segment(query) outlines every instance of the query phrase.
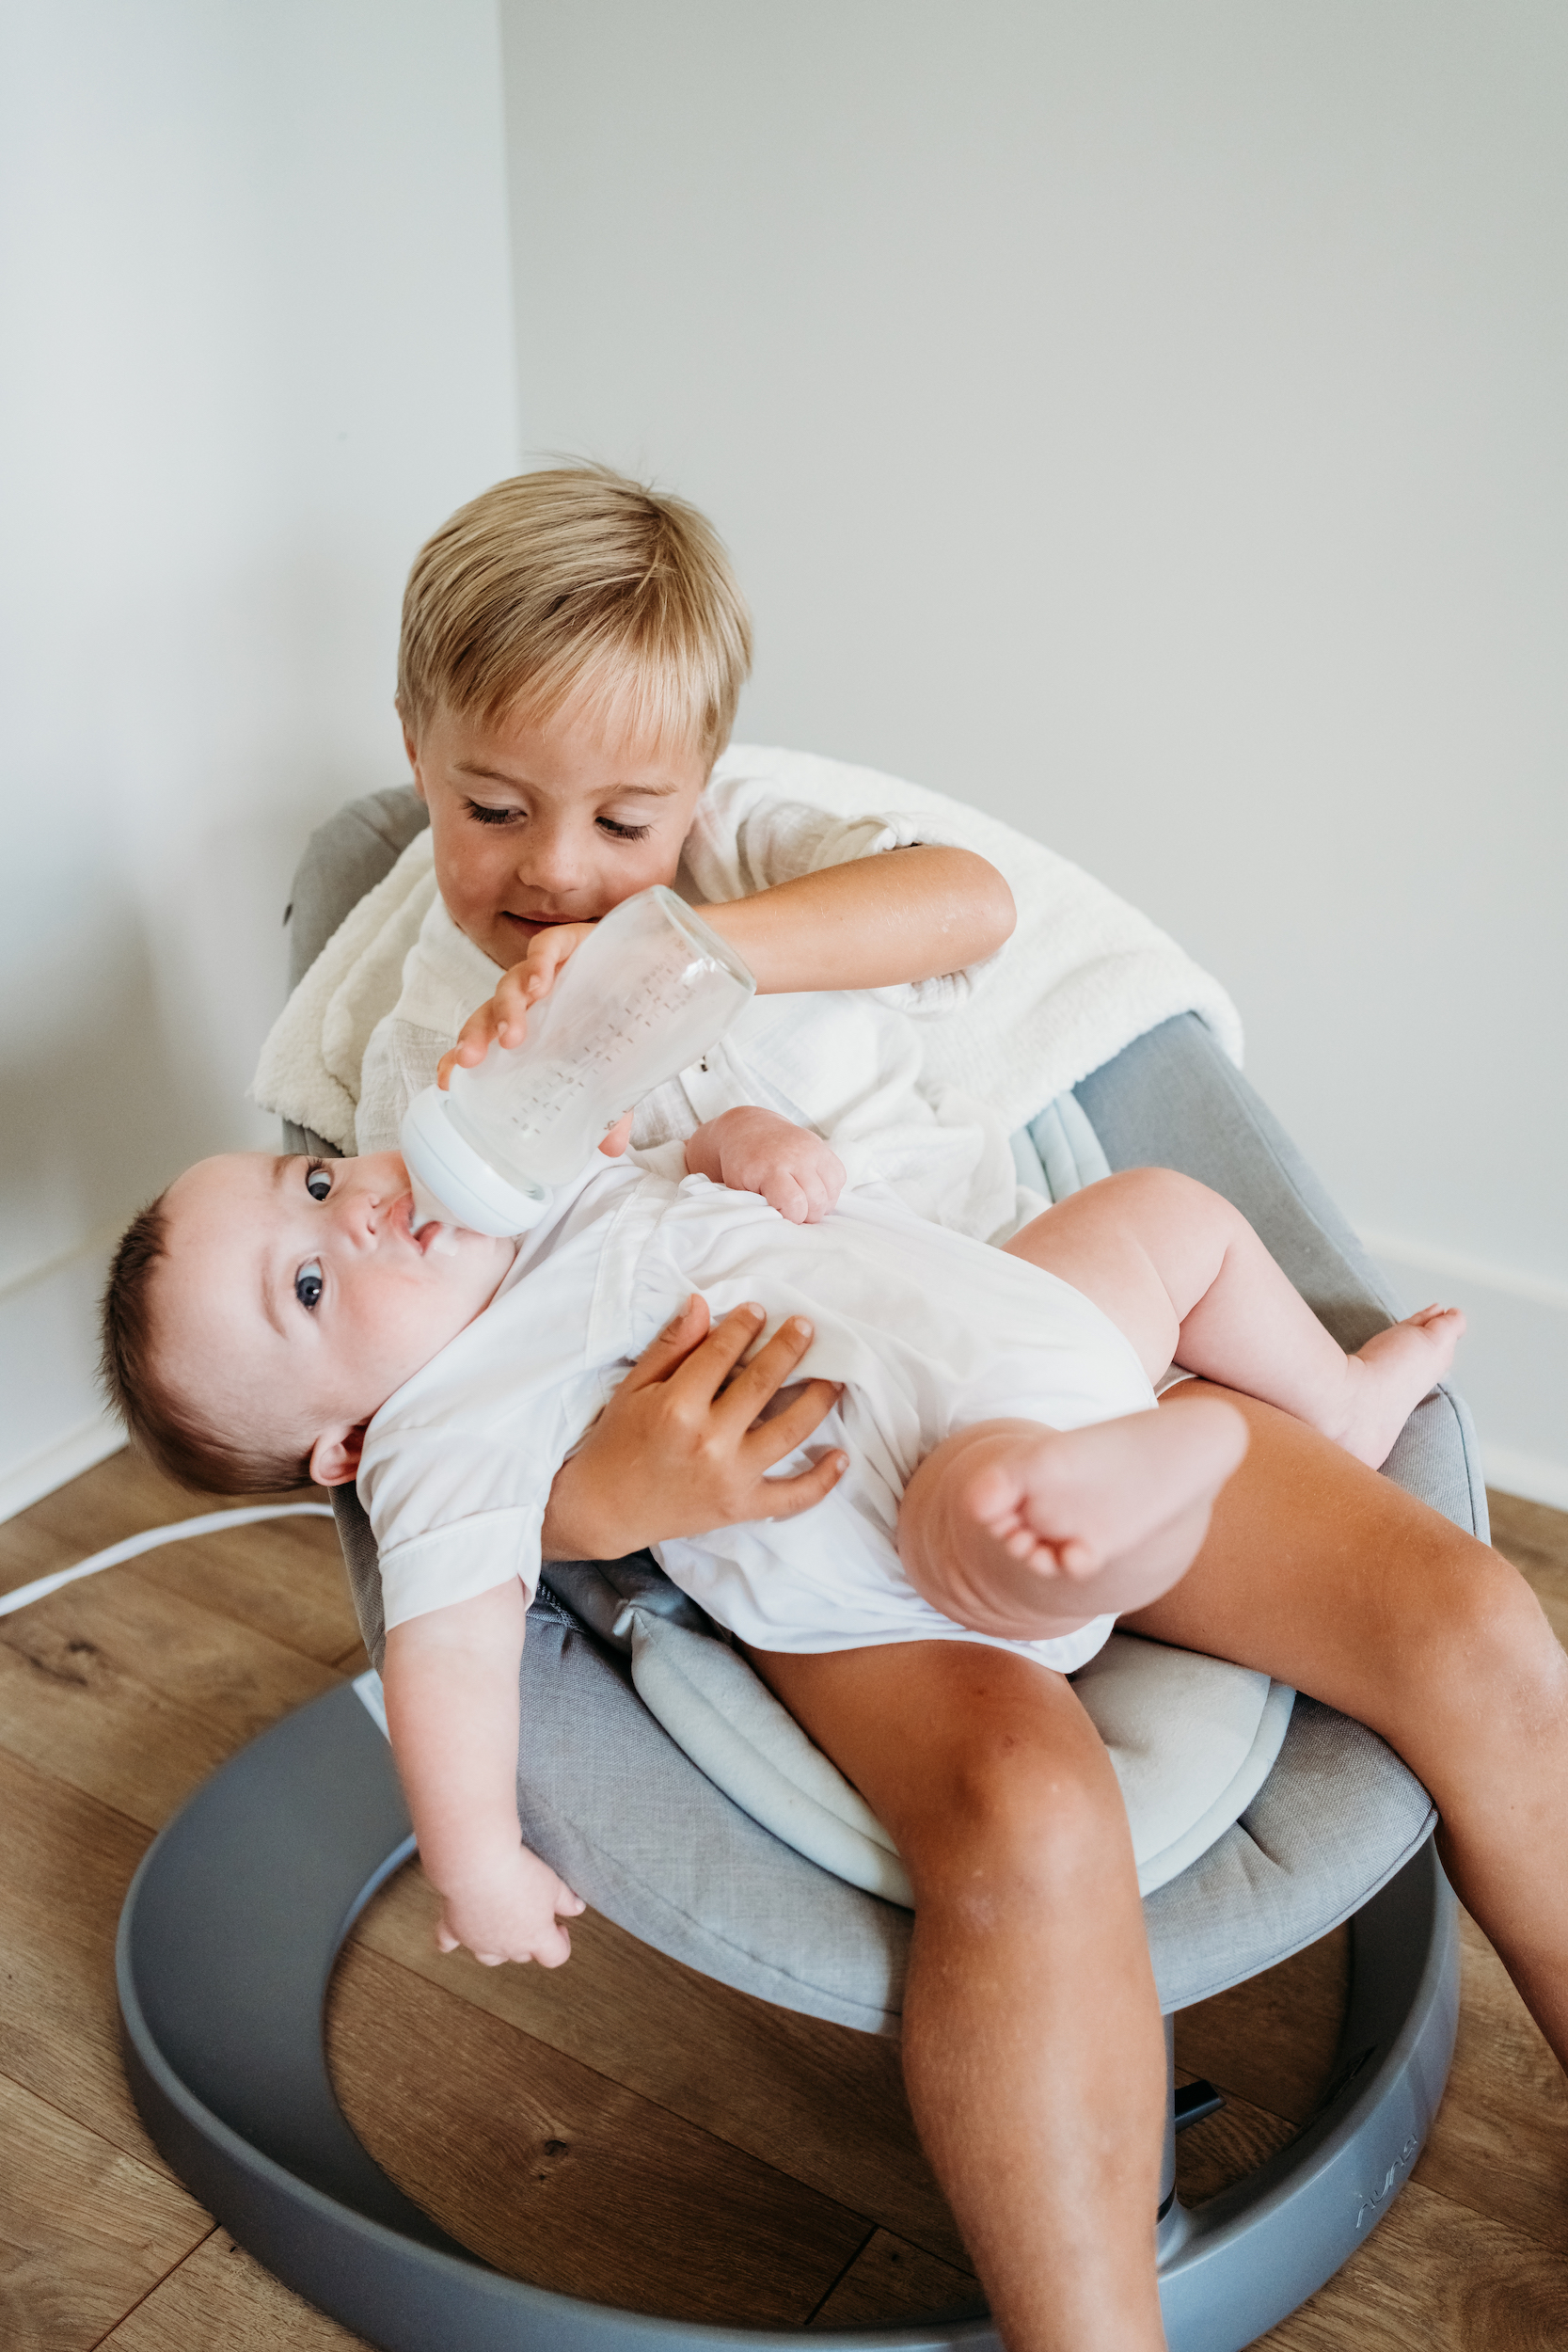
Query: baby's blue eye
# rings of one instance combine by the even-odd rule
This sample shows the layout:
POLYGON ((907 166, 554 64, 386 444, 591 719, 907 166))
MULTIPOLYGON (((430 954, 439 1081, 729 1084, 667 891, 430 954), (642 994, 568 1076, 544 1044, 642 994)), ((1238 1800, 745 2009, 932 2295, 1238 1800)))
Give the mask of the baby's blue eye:
POLYGON ((325 1200, 330 1193, 332 1183, 331 1175, 320 1161, 310 1163, 305 1178, 306 1187, 311 1198, 318 1201, 325 1200))
POLYGON ((308 1311, 313 1311, 318 1304, 324 1290, 324 1277, 319 1262, 311 1261, 301 1267, 294 1278, 294 1294, 298 1301, 308 1311))

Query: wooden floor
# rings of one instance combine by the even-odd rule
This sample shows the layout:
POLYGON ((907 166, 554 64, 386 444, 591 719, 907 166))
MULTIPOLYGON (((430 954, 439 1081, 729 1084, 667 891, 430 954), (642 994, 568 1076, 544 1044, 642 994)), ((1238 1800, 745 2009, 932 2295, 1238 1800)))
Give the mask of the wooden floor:
MULTIPOLYGON (((543 2282, 694 2319, 816 2327, 975 2308, 963 2249, 911 2134, 892 2047, 731 1994, 589 1916, 564 1971, 488 1970, 433 1953, 429 1892, 411 1867, 369 1909, 343 1958, 330 2004, 329 2048, 344 2107, 372 2152, 446 2227, 490 2261, 543 2282)), ((150 1836, 220 1761, 264 1726, 363 1663, 328 1522, 296 1520, 193 1540, 102 1574, 0 1622, 0 2337, 7 2352, 323 2352, 356 2340, 274 2282, 199 2208, 152 2150, 134 2111, 118 2058, 111 1969, 116 1916, 150 1836)), ((1409 2185, 1346 2270, 1264 2341, 1276 2352, 1500 2352, 1568 2345, 1568 2092, 1486 1945, 1467 1928, 1459 2050, 1442 2116, 1409 2185)), ((1343 1941, 1335 1939, 1182 2018, 1178 2056, 1227 2092, 1227 2108, 1181 2140, 1181 2192, 1196 2201, 1291 2137, 1322 2090, 1343 1996, 1343 1941)), ((122 1454, 0 1528, 0 1590, 9 1589, 126 1534, 202 1509, 122 1454)), ((1568 1515, 1496 1496, 1495 1531, 1568 1638, 1568 1515)))

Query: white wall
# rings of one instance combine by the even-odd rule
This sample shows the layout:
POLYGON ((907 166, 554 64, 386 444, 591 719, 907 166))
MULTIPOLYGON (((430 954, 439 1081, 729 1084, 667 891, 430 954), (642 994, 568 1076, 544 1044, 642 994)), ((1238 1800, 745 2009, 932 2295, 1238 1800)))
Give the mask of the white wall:
POLYGON ((1563 1088, 1568 409, 1568 15, 1551 0, 794 0, 784 8, 748 0, 503 0, 524 448, 584 452, 658 475, 712 513, 736 551, 759 620, 760 658, 740 731, 873 763, 974 800, 1067 851, 1149 911, 1227 981, 1247 1019, 1252 1075, 1413 1298, 1458 1296, 1476 1326, 1463 1372, 1499 1482, 1568 1505, 1568 1089, 1563 1088))
POLYGON ((6 247, 0 437, 6 479, 3 730, 4 856, 0 1301, 0 1515, 69 1475, 113 1441, 92 1391, 93 1309, 106 1236, 176 1168, 204 1151, 273 1138, 241 1096, 283 987, 282 904, 306 830, 347 793, 399 780, 405 769, 390 707, 401 582, 416 546, 453 505, 516 463, 498 26, 492 0, 269 0, 267 7, 211 6, 211 0, 55 0, 7 12, 0 85, 6 247))

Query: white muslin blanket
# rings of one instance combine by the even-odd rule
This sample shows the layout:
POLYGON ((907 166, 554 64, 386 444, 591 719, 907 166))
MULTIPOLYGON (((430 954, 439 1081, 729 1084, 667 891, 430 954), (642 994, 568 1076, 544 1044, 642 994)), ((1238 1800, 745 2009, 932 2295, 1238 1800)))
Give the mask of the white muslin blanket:
MULTIPOLYGON (((783 749, 732 746, 717 764, 711 791, 752 783, 760 793, 822 811, 845 824, 895 812, 929 821, 929 838, 970 848, 997 866, 1014 892, 1019 925, 1002 952, 939 1004, 928 992, 917 1007, 926 1086, 958 1088, 986 1104, 1010 1132, 1159 1023, 1189 1009, 1202 1018, 1232 1062, 1242 1059, 1241 1021, 1226 991, 1151 921, 1070 862, 995 818, 941 794, 872 771, 783 749)), ((257 1103, 353 1152, 365 1055, 376 1024, 398 1004, 404 968, 436 898, 428 831, 416 838, 388 875, 354 908, 293 993, 265 1044, 251 1089, 257 1103)), ((454 1031, 488 992, 489 961, 476 948, 450 1008, 431 1007, 430 1026, 454 1031)))

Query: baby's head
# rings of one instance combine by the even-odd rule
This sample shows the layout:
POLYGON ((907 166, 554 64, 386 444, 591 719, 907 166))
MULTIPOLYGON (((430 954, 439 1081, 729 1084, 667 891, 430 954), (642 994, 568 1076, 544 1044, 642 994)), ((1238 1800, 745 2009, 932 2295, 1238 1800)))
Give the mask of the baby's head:
POLYGON ((695 508, 598 468, 576 466, 504 480, 457 512, 418 555, 405 594, 397 697, 417 788, 430 808, 437 882, 450 914, 471 940, 504 967, 520 961, 535 932, 553 922, 596 920, 636 891, 671 881, 711 765, 727 741, 751 658, 750 617, 721 543, 695 508))
POLYGON ((341 1484, 355 1476, 365 1425, 382 1404, 485 1308, 515 1256, 515 1243, 432 1226, 411 1232, 412 1200, 402 1158, 389 1153, 341 1162, 236 1153, 202 1161, 176 1180, 128 1229, 117 1252, 103 1304, 103 1379, 111 1400, 154 1461, 184 1483, 215 1492, 268 1492, 305 1483, 341 1484))

